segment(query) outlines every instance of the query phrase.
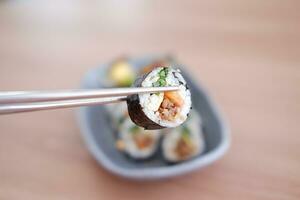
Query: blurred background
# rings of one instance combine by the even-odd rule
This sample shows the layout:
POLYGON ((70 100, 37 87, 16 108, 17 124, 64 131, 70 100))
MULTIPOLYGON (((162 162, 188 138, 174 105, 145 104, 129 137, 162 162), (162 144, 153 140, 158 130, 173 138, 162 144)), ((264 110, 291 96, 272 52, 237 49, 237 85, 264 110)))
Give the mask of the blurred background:
POLYGON ((192 1, 146 1, 142 0, 78 1, 34 1, 1 1, 0 3, 0 90, 68 89, 77 88, 84 73, 88 70, 123 55, 136 56, 152 54, 173 54, 206 86, 227 117, 232 130, 232 145, 228 154, 221 160, 206 169, 179 178, 158 182, 138 183, 121 179, 108 173, 98 166, 83 144, 75 118, 73 109, 50 111, 4 116, 0 116, 0 199, 138 199, 184 199, 300 199, 300 127, 300 89, 300 2, 296 0, 286 0, 260 1, 256 0, 192 1))

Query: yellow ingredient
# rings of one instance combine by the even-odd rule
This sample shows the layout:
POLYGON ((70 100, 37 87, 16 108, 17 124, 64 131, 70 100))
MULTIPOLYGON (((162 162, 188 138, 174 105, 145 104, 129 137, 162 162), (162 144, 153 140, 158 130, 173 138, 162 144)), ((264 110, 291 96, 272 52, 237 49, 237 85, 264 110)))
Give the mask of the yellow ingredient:
POLYGON ((123 87, 132 85, 133 82, 135 78, 135 73, 131 66, 130 65, 126 60, 122 60, 114 63, 111 68, 110 73, 109 75, 111 80, 118 86, 122 86, 123 87))

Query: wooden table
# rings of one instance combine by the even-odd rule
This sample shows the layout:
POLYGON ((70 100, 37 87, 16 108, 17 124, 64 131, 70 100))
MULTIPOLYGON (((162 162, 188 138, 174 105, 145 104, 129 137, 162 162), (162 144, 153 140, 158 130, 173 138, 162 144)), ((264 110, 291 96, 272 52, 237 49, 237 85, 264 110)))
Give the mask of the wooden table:
POLYGON ((47 1, 0 1, 0 90, 58 89, 76 88, 82 76, 87 70, 121 55, 137 56, 152 53, 172 53, 177 55, 209 90, 220 106, 229 120, 232 131, 232 145, 228 154, 221 160, 203 170, 181 177, 165 181, 143 183, 124 180, 107 173, 97 164, 84 145, 80 135, 72 109, 0 116, 0 199, 6 200, 75 199, 173 199, 216 199, 260 199, 267 200, 300 199, 300 25, 299 1, 288 0, 260 1, 256 0, 240 1, 229 0, 223 1, 149 1, 127 0, 125 1, 47 1))

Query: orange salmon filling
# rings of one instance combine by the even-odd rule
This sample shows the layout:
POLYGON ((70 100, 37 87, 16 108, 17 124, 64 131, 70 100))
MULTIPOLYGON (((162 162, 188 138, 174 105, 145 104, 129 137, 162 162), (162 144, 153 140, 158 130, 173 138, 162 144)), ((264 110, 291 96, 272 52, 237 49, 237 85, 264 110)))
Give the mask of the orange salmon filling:
POLYGON ((164 120, 171 121, 172 121, 177 117, 178 113, 180 113, 181 108, 184 102, 180 95, 176 92, 165 92, 164 95, 164 99, 160 106, 159 110, 158 110, 160 114, 160 118, 164 120))
POLYGON ((194 146, 189 143, 183 139, 180 139, 177 144, 175 151, 178 156, 183 159, 186 158, 193 153, 195 149, 194 146))

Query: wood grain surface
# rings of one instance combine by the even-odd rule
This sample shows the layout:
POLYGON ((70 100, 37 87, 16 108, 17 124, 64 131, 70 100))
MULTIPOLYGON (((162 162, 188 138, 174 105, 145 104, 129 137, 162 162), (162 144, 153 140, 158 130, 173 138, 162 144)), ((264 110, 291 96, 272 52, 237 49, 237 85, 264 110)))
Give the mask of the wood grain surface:
POLYGON ((180 61, 188 65, 199 81, 207 87, 227 117, 232 130, 232 146, 224 158, 203 170, 181 177, 158 182, 138 182, 123 180, 108 173, 99 166, 87 150, 81 138, 72 109, 0 116, 0 200, 81 199, 144 199, 192 199, 204 199, 213 200, 228 199, 295 200, 300 199, 300 47, 300 3, 296 0, 286 0, 260 1, 256 0, 194 1, 152 1, 127 0, 123 1, 0 1, 0 90, 59 89, 77 88, 83 74, 89 69, 122 55, 136 56, 155 53, 174 53, 180 61))

